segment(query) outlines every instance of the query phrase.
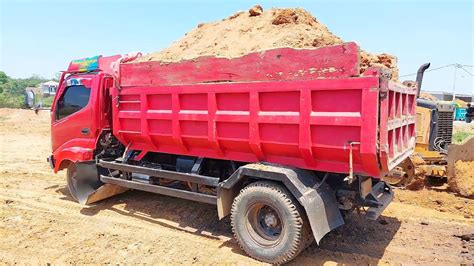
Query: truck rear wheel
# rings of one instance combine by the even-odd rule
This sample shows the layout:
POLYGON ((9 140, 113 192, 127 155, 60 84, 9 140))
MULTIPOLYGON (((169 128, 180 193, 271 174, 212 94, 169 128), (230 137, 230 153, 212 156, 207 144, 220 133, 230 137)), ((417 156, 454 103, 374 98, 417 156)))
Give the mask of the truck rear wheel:
POLYGON ((268 263, 279 264, 287 262, 291 260, 295 257, 311 243, 313 239, 310 226, 305 214, 302 208, 297 201, 285 187, 275 182, 259 181, 246 186, 234 200, 231 212, 231 224, 234 235, 240 246, 247 254, 256 259, 268 263))

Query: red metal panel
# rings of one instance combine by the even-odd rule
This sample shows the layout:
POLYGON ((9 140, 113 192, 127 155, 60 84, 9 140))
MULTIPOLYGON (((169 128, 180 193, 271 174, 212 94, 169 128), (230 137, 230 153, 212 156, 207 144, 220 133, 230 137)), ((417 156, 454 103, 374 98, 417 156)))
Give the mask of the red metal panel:
POLYGON ((416 93, 416 88, 411 87, 406 87, 392 81, 388 81, 388 102, 392 101, 393 115, 388 117, 384 131, 386 131, 389 137, 387 140, 388 146, 388 169, 391 169, 400 163, 414 151, 416 139, 415 124, 416 119, 415 115, 416 93))
POLYGON ((317 49, 296 49, 286 48, 251 54, 235 59, 207 57, 170 64, 147 62, 121 65, 120 89, 114 89, 114 134, 131 149, 142 151, 141 156, 150 151, 249 162, 263 161, 322 171, 345 173, 349 172, 349 142, 361 142, 353 147, 354 172, 377 177, 382 176, 410 154, 414 148, 415 90, 393 82, 378 68, 367 69, 361 77, 353 77, 359 75, 359 48, 354 42, 342 45, 317 49))
POLYGON ((121 57, 121 55, 116 55, 112 56, 101 56, 99 59, 99 67, 101 71, 110 75, 113 75, 113 71, 111 68, 111 63, 116 61, 120 59, 121 57))
POLYGON ((192 84, 205 82, 226 81, 238 82, 249 81, 305 80, 320 78, 339 78, 359 76, 359 48, 356 43, 350 42, 342 45, 332 46, 315 49, 304 49, 282 48, 253 53, 235 59, 221 58, 208 56, 174 63, 164 63, 156 61, 133 63, 120 64, 120 83, 122 87, 133 86, 192 84))
MULTIPOLYGON (((416 88, 412 87, 407 87, 386 78, 381 78, 380 91, 380 106, 379 110, 380 115, 379 128, 379 153, 381 169, 383 173, 388 172, 400 163, 414 151, 416 139, 415 123, 416 117, 416 88)), ((370 68, 364 74, 364 76, 384 76, 378 68, 370 68)))
POLYGON ((354 168, 357 173, 379 176, 380 171, 377 159, 378 109, 378 97, 379 77, 363 77, 361 78, 323 79, 303 81, 224 83, 144 87, 139 86, 115 89, 114 95, 120 95, 120 105, 115 109, 114 134, 131 149, 250 162, 264 161, 323 171, 348 173, 349 141, 356 141, 362 143, 354 149, 354 168), (141 99, 139 106, 129 106, 135 99, 141 99))

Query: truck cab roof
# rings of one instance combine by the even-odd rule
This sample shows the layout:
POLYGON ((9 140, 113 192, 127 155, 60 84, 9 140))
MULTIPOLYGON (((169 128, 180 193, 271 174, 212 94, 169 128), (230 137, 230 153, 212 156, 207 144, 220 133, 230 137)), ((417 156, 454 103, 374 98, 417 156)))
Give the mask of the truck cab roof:
POLYGON ((113 70, 111 66, 111 63, 116 61, 121 58, 121 55, 106 56, 98 55, 96 56, 73 60, 70 63, 67 70, 68 73, 83 73, 97 71, 104 72, 108 74, 113 75, 113 70))

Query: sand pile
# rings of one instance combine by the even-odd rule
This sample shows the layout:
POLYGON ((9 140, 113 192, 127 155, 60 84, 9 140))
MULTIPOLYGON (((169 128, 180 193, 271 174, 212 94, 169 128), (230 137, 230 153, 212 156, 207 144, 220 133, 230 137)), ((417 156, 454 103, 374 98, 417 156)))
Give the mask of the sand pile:
POLYGON ((455 99, 454 102, 457 106, 463 108, 467 108, 467 102, 463 102, 465 101, 459 99, 455 99))
POLYGON ((419 98, 432 101, 438 101, 438 99, 436 97, 429 93, 422 91, 421 90, 419 97, 419 98))
MULTIPOLYGON (((285 9, 273 8, 265 11, 258 5, 245 12, 238 12, 231 16, 222 20, 208 23, 201 23, 193 30, 164 50, 146 55, 136 61, 157 61, 174 62, 189 59, 193 59, 200 56, 211 55, 230 58, 238 57, 253 52, 282 47, 305 48, 321 47, 342 44, 343 40, 329 31, 327 27, 321 23, 308 12, 300 8, 285 9)), ((392 70, 392 79, 398 79, 397 61, 395 57, 387 54, 375 55, 362 51, 361 65, 361 74, 370 66, 382 66, 392 70)))
POLYGON ((454 170, 455 172, 455 178, 450 180, 449 179, 450 186, 453 190, 459 193, 464 196, 469 197, 474 197, 474 161, 462 161, 460 160, 455 162, 454 170))

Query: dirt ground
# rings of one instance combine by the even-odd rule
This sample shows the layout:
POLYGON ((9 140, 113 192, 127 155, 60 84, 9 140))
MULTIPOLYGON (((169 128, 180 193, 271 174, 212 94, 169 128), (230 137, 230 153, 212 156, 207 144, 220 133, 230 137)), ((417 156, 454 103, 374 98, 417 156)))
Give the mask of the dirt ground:
MULTIPOLYGON (((184 263, 255 264, 259 263, 244 255, 232 238, 228 220, 218 221, 216 209, 212 206, 138 191, 131 191, 106 200, 95 206, 83 208, 72 200, 67 191, 64 173, 54 175, 44 159, 50 154, 49 113, 45 110, 36 115, 32 111, 0 109, 0 263, 123 263, 184 263)), ((444 190, 425 189, 420 191, 396 190, 396 200, 387 209, 378 221, 368 221, 354 214, 346 225, 328 234, 319 246, 314 243, 291 264, 330 265, 335 263, 356 264, 445 264, 474 263, 474 240, 461 239, 461 235, 474 233, 474 200, 459 197, 444 190)))
POLYGON ((454 124, 453 132, 454 134, 458 132, 466 132, 474 135, 474 123, 471 122, 470 124, 466 123, 463 121, 455 121, 454 124))

